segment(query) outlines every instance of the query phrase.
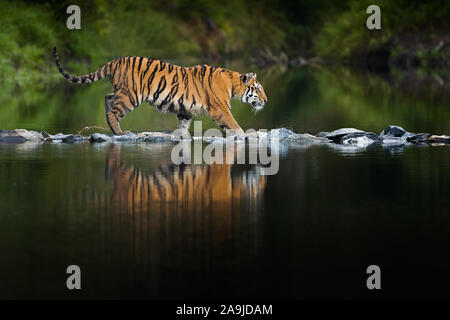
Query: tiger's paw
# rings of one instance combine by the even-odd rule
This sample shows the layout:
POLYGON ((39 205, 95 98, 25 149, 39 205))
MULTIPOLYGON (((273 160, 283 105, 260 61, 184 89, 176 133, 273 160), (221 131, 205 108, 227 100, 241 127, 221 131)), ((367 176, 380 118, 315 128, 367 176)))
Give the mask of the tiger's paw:
POLYGON ((119 136, 132 134, 132 132, 127 130, 128 131, 122 131, 118 133, 114 133, 114 135, 119 136))
POLYGON ((245 134, 242 128, 238 128, 236 129, 227 129, 226 131, 226 135, 229 136, 240 136, 245 135, 245 134))

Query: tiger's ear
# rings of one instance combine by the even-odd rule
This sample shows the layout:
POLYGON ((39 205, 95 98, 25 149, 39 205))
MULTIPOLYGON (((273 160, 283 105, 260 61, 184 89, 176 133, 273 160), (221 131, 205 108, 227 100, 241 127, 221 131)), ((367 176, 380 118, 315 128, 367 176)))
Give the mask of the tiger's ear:
POLYGON ((250 80, 255 79, 256 81, 256 73, 251 72, 243 75, 241 75, 241 79, 246 85, 250 80))

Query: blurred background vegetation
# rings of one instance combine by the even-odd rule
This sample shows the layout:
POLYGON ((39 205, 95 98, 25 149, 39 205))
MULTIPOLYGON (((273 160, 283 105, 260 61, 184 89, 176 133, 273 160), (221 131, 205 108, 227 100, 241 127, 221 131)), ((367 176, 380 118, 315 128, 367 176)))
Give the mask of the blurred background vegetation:
MULTIPOLYGON (((267 0, 180 0, 158 1, 123 0, 61 1, 0 1, 2 15, 0 19, 0 98, 4 101, 0 118, 0 128, 22 127, 39 130, 74 130, 85 125, 106 125, 104 121, 103 96, 111 90, 106 81, 82 88, 67 84, 56 70, 51 52, 54 45, 58 48, 63 66, 71 73, 82 74, 92 71, 117 56, 149 56, 184 65, 206 63, 230 67, 242 72, 258 70, 258 75, 270 96, 270 108, 276 112, 264 111, 255 117, 241 108, 232 109, 238 119, 255 126, 286 125, 311 130, 323 130, 331 124, 359 126, 353 122, 364 118, 370 128, 384 121, 406 121, 429 127, 436 122, 439 129, 449 128, 439 118, 430 117, 430 102, 445 109, 431 113, 449 117, 444 105, 448 102, 448 69, 450 58, 449 34, 450 2, 437 0, 433 1, 405 0, 376 0, 381 9, 382 29, 369 31, 365 26, 367 6, 376 2, 363 0, 328 1, 324 0, 275 1, 267 0), (75 3, 81 7, 81 30, 68 30, 66 7, 75 3), (299 58, 319 57, 322 62, 322 67, 299 71, 288 67, 299 58), (382 77, 351 72, 344 67, 350 65, 388 73, 382 77), (269 66, 257 59, 262 53, 284 58, 271 61, 276 66, 269 66), (406 107, 396 107, 395 113, 389 108, 400 99, 406 107), (410 113, 413 108, 421 110, 410 113)), ((136 130, 173 128, 175 122, 171 117, 163 118, 151 110, 145 110, 148 116, 130 114, 124 120, 124 127, 136 130)))

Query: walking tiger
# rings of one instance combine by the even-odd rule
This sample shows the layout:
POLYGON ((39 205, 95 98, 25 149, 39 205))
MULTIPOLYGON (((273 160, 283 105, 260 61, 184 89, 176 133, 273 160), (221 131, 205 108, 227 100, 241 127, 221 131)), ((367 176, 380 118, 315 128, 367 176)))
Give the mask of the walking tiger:
POLYGON ((132 111, 144 102, 154 105, 159 111, 176 113, 178 118, 178 127, 181 133, 189 135, 188 131, 193 117, 206 113, 224 130, 230 130, 236 134, 243 134, 243 131, 231 113, 230 99, 235 98, 249 104, 257 111, 261 110, 268 100, 263 87, 256 79, 256 73, 243 74, 222 68, 205 65, 200 65, 192 67, 183 67, 159 60, 145 57, 120 57, 109 62, 94 72, 80 76, 73 76, 64 71, 60 63, 58 53, 54 47, 54 56, 59 72, 69 81, 80 84, 93 82, 107 77, 111 80, 113 87, 113 93, 105 95, 105 109, 107 123, 114 134, 119 135, 124 134, 119 124, 121 120, 128 112, 132 111))

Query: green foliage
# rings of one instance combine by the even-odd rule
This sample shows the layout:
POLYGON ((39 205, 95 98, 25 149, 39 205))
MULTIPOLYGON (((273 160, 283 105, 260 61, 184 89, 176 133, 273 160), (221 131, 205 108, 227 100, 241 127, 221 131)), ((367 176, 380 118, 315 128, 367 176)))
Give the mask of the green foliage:
POLYGON ((449 3, 444 1, 432 1, 434 2, 400 0, 396 1, 381 0, 376 3, 381 8, 381 30, 369 30, 365 27, 368 16, 365 9, 374 2, 367 0, 359 1, 350 0, 346 9, 330 13, 324 19, 324 25, 319 30, 315 43, 315 51, 320 56, 341 60, 356 54, 362 54, 389 45, 393 40, 396 44, 403 33, 420 33, 438 31, 447 28, 450 17, 449 3))

